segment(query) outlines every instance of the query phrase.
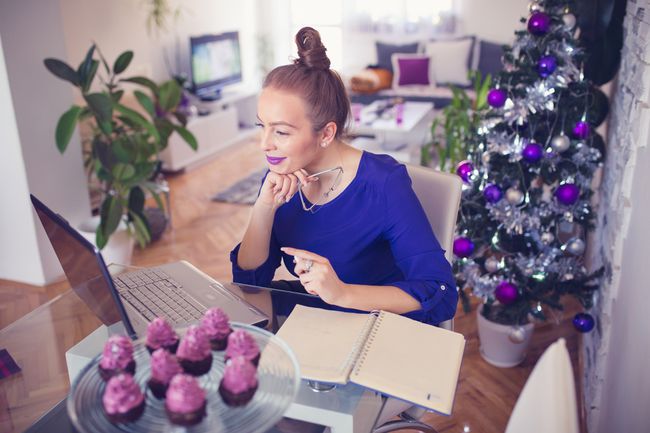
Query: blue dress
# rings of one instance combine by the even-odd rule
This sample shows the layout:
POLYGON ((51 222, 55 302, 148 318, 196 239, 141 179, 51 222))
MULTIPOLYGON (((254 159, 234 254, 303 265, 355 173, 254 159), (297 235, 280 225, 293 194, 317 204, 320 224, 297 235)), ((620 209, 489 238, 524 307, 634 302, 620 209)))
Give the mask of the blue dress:
MULTIPOLYGON (((432 231, 425 214, 414 192, 405 166, 389 156, 363 152, 356 176, 341 194, 312 214, 303 210, 298 194, 277 210, 273 224, 268 260, 255 270, 243 270, 237 265, 238 245, 231 253, 233 280, 238 283, 269 287, 282 258, 287 269, 295 275, 293 257, 282 253, 280 247, 292 247, 313 252, 328 259, 342 282, 353 284, 397 286, 420 302, 421 309, 403 315, 425 323, 437 324, 454 316, 458 299, 456 288, 450 265, 444 257, 444 252, 432 231)), ((331 308, 353 311, 331 306, 331 308)))

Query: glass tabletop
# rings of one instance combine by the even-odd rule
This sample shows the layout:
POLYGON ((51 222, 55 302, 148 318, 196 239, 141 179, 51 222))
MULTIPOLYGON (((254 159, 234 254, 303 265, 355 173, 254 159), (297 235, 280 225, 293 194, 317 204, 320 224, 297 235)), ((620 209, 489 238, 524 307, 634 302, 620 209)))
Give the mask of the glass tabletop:
MULTIPOLYGON (((0 348, 6 348, 23 371, 1 380, 0 385, 4 399, 0 399, 0 431, 23 431, 65 398, 70 388, 66 362, 66 352, 102 325, 98 319, 73 291, 69 290, 48 302, 0 331, 0 348)), ((275 333, 296 304, 320 307, 327 306, 320 298, 303 292, 292 291, 295 285, 282 282, 273 282, 274 287, 262 287, 231 283, 221 283, 231 294, 265 313, 270 319, 265 329, 275 333)), ((323 409, 326 413, 347 414, 352 416, 358 407, 370 404, 376 405, 381 400, 378 396, 352 384, 330 390, 319 389, 318 384, 310 384, 303 380, 297 398, 299 405, 286 413, 293 418, 301 418, 295 413, 303 414, 305 408, 315 407, 323 409)), ((304 430, 287 430, 292 431, 317 431, 312 424, 304 430)), ((315 418, 303 420, 318 424, 322 424, 315 418)), ((368 431, 372 427, 374 420, 368 420, 368 431)))

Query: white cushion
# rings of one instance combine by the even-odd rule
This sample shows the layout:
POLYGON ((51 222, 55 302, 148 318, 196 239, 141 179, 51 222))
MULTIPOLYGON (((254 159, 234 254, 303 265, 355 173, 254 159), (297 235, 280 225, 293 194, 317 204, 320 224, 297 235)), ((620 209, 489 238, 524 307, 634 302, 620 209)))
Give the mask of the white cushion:
POLYGON ((392 89, 397 90, 417 89, 419 91, 425 92, 432 89, 435 89, 436 85, 436 79, 433 67, 433 59, 428 54, 393 53, 391 57, 393 72, 392 89), (421 59, 427 57, 429 61, 428 76, 429 85, 423 85, 413 84, 405 85, 399 85, 401 73, 399 63, 399 59, 421 59))
POLYGON ((428 41, 423 44, 425 54, 431 55, 434 74, 438 83, 449 84, 454 84, 462 86, 466 86, 472 84, 467 77, 468 71, 468 63, 472 46, 472 39, 468 38, 453 40, 444 40, 428 41))

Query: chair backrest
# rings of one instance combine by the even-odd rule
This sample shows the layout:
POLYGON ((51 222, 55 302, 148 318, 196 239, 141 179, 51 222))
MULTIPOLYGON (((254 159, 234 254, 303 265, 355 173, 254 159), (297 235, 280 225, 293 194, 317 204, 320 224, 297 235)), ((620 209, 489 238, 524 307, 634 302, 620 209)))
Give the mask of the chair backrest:
POLYGON ((518 398, 508 422, 505 432, 510 433, 525 432, 536 433, 551 432, 578 433, 579 429, 578 414, 574 377, 570 358, 564 338, 560 338, 548 347, 537 362, 524 387, 518 398))
MULTIPOLYGON (((453 259, 453 240, 461 196, 462 186, 462 180, 456 175, 446 173, 415 165, 407 165, 407 170, 412 182, 412 187, 424 210, 432 229, 445 253, 446 259, 451 263, 453 259)), ((442 323, 439 326, 448 329, 453 329, 453 319, 442 323)))

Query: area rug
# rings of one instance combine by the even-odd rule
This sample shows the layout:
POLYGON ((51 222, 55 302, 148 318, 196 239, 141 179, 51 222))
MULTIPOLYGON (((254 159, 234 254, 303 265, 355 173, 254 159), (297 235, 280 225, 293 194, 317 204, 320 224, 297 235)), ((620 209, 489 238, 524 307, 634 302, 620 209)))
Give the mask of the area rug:
POLYGON ((255 203, 261 185, 261 181, 267 170, 266 168, 255 172, 243 179, 237 182, 226 189, 218 193, 211 198, 215 201, 251 205, 255 203))

